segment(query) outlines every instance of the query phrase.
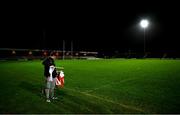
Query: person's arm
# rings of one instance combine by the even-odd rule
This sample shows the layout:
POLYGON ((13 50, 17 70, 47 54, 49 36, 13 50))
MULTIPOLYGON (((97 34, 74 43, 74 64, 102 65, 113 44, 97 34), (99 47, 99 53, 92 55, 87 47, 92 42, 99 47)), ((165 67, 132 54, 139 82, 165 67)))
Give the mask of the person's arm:
POLYGON ((63 67, 55 67, 55 68, 63 70, 65 68, 63 67))

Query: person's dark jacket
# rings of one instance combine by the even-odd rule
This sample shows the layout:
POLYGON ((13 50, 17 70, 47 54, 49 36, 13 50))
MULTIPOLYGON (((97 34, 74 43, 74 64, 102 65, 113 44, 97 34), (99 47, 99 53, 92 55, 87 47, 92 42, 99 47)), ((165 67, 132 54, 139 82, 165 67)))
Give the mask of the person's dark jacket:
MULTIPOLYGON (((50 77, 49 71, 49 67, 52 65, 56 66, 55 65, 54 60, 50 57, 46 58, 42 63, 44 66, 44 76, 48 77, 49 75, 50 77)), ((55 76, 55 72, 54 74, 55 70, 53 73, 53 79, 55 76)))
POLYGON ((52 77, 54 78, 57 77, 56 67, 52 73, 52 77))

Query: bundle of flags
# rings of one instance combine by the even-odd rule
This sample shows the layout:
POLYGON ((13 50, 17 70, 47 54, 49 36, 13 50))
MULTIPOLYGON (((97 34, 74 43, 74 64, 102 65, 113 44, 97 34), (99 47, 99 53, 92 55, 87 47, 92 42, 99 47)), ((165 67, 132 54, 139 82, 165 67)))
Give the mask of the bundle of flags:
POLYGON ((58 74, 58 76, 56 78, 56 84, 57 86, 62 88, 63 86, 64 88, 64 72, 61 70, 58 74))

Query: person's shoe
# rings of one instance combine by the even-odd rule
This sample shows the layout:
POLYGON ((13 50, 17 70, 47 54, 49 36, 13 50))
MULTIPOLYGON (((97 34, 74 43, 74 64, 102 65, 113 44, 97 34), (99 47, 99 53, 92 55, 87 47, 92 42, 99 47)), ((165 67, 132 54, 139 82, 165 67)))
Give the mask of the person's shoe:
POLYGON ((52 97, 53 100, 59 99, 56 97, 52 97))
POLYGON ((51 102, 48 98, 46 101, 46 102, 50 103, 51 102))

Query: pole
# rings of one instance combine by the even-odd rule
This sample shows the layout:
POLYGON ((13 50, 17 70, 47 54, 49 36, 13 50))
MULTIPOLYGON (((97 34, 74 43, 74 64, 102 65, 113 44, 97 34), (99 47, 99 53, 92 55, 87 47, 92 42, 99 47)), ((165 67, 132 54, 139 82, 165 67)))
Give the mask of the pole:
POLYGON ((146 48, 145 50, 146 47, 145 40, 145 27, 144 30, 144 56, 146 52, 146 48))
POLYGON ((64 61, 64 57, 65 49, 65 41, 63 39, 63 59, 64 61))
POLYGON ((73 39, 71 42, 71 60, 73 57, 73 39))

